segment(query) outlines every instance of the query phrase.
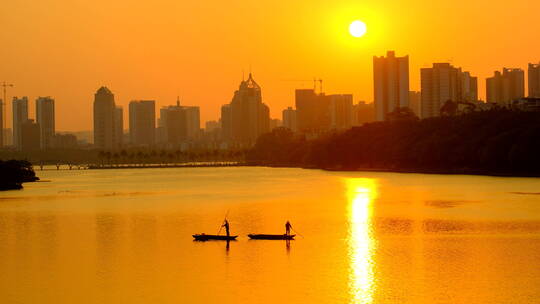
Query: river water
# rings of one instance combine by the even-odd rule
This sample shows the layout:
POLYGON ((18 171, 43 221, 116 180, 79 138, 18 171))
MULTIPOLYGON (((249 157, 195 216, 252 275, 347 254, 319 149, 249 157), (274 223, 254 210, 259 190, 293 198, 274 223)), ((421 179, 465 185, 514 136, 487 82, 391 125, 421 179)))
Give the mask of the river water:
POLYGON ((280 168, 237 167, 233 168, 198 168, 37 171, 44 182, 25 184, 25 190, 0 192, 0 303, 538 303, 540 296, 540 179, 452 175, 438 175, 356 172, 341 172, 280 168), (236 242, 194 242, 191 235, 197 232, 216 233, 227 212, 232 234, 240 235, 236 242), (249 241, 246 233, 283 233, 285 220, 290 220, 298 235, 296 241, 249 241))

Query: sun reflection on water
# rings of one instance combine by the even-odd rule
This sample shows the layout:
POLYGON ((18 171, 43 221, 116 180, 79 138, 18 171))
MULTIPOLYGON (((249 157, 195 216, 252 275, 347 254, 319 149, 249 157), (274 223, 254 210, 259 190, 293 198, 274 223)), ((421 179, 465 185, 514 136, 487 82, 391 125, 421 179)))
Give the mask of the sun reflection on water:
POLYGON ((349 275, 351 299, 351 303, 372 303, 375 286, 374 281, 374 269, 373 252, 376 244, 372 234, 371 226, 373 203, 377 196, 376 180, 365 178, 353 178, 346 179, 347 197, 349 204, 350 232, 349 239, 349 248, 350 266, 349 275))

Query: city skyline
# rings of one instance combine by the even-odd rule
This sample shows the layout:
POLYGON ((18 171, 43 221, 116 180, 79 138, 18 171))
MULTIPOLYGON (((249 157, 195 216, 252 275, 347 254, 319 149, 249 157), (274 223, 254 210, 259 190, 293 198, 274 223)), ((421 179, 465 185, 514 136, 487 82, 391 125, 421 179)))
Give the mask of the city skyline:
MULTIPOLYGON (((359 4, 349 0, 339 4, 312 3, 309 11, 302 10, 306 3, 287 4, 266 2, 244 5, 213 2, 195 4, 160 1, 161 5, 138 4, 129 11, 123 10, 121 4, 79 3, 64 7, 50 6, 45 2, 25 8, 16 3, 8 3, 0 16, 11 30, 6 37, 11 43, 0 52, 4 61, 0 71, 3 80, 16 85, 8 90, 8 96, 54 96, 59 116, 56 129, 65 131, 90 130, 92 123, 91 115, 77 110, 91 105, 93 91, 102 84, 115 90, 118 104, 126 107, 132 99, 154 99, 158 107, 172 103, 178 95, 189 103, 201 106, 201 121, 215 120, 219 115, 220 105, 229 101, 228 92, 234 89, 244 70, 246 74, 251 70, 258 75, 258 81, 265 86, 265 100, 271 108, 271 118, 281 117, 281 110, 292 105, 295 87, 311 88, 312 77, 323 78, 327 93, 348 92, 357 100, 373 101, 371 62, 373 55, 382 55, 388 50, 410 55, 410 89, 417 92, 420 87, 420 68, 429 66, 434 62, 449 62, 471 72, 481 80, 506 67, 527 70, 527 64, 538 62, 536 51, 540 44, 534 37, 540 30, 540 25, 529 22, 540 5, 529 1, 514 1, 510 4, 491 0, 489 9, 483 6, 483 1, 472 3, 431 3, 428 9, 422 7, 422 1, 411 1, 408 6, 411 18, 399 18, 401 10, 398 2, 380 3, 369 1, 359 4), (357 18, 366 22, 368 29, 366 37, 352 38, 347 31, 349 23, 357 18), (60 25, 73 19, 81 22, 71 22, 72 28, 65 28, 60 25), (512 27, 505 26, 507 18, 515 16, 512 27), (40 44, 40 52, 33 51, 32 44, 40 44), (45 8, 51 13, 44 17, 39 13, 45 8), (222 11, 236 11, 230 16, 223 16, 222 11), (133 27, 138 30, 138 36, 131 34, 133 27), (483 16, 476 14, 481 7, 483 16), (444 12, 435 16, 432 11, 444 12), (98 50, 92 54, 87 49, 98 50), (412 18, 419 22, 408 22, 412 18), (308 80, 302 82, 288 80, 308 80)), ((479 97, 485 100, 485 82, 479 81, 479 97)), ((8 97, 8 114, 11 105, 8 97)))

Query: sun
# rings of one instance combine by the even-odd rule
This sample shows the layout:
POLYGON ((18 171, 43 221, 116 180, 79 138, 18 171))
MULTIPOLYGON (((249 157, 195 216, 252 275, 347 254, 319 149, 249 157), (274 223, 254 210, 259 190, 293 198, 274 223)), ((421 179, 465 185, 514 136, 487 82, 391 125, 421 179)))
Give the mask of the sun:
POLYGON ((361 37, 365 35, 367 31, 367 27, 365 23, 359 20, 355 20, 350 24, 349 29, 350 34, 354 37, 361 37))

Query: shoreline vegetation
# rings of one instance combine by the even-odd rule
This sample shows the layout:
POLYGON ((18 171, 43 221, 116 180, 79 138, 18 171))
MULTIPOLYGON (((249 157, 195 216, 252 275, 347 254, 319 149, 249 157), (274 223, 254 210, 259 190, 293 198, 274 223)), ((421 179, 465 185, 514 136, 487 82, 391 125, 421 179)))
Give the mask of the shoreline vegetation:
POLYGON ((27 161, 23 160, 10 160, 4 161, 0 160, 0 191, 9 190, 15 190, 23 188, 22 184, 26 182, 34 182, 39 180, 35 173, 31 163, 27 161))
POLYGON ((292 167, 338 171, 369 171, 411 173, 487 175, 495 176, 540 177, 540 113, 498 109, 489 111, 473 112, 457 116, 450 115, 420 120, 407 110, 397 111, 391 114, 389 121, 369 123, 338 133, 329 134, 318 139, 308 140, 285 128, 278 128, 269 133, 262 135, 247 156, 247 163, 253 165, 276 167, 292 167))

